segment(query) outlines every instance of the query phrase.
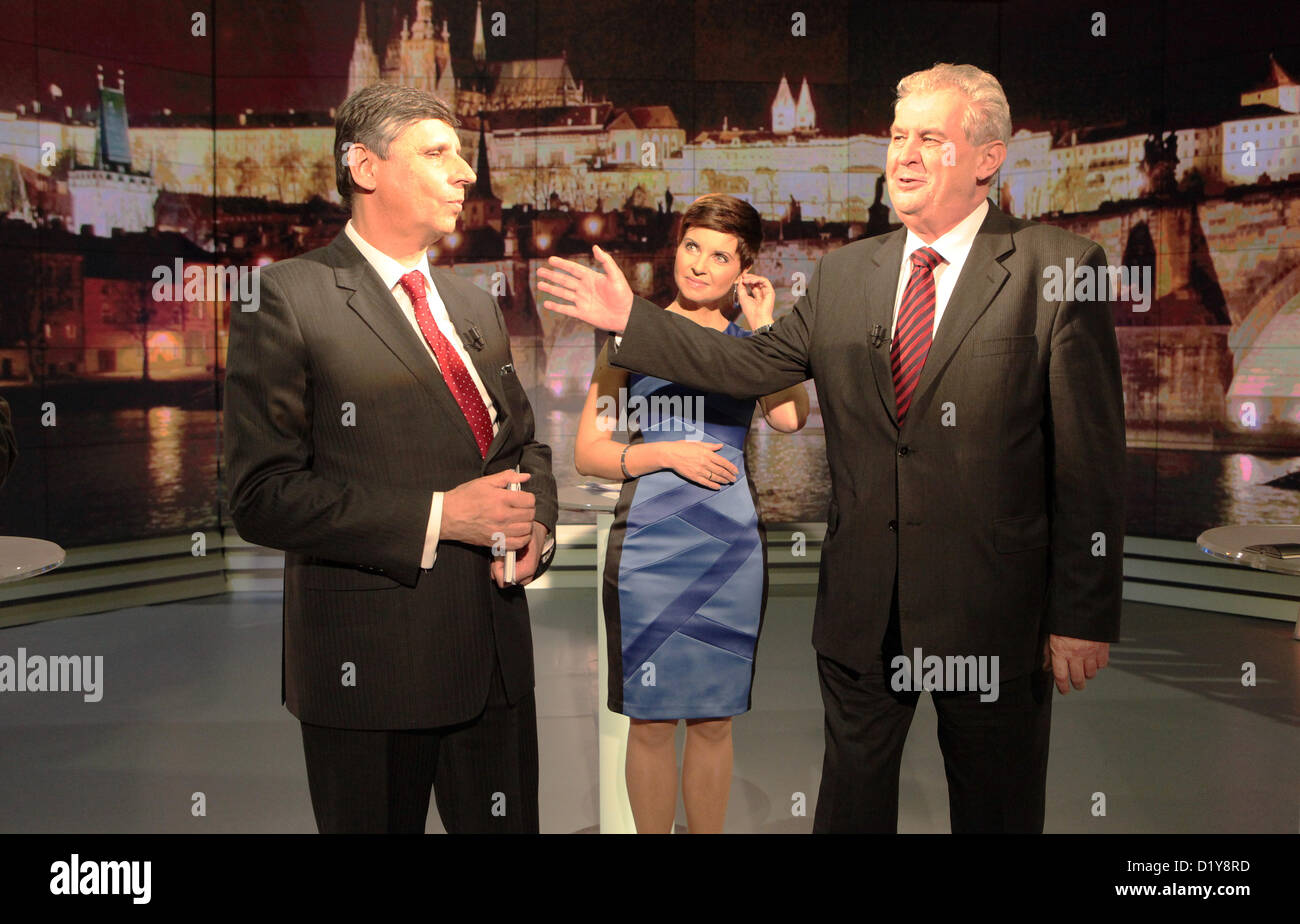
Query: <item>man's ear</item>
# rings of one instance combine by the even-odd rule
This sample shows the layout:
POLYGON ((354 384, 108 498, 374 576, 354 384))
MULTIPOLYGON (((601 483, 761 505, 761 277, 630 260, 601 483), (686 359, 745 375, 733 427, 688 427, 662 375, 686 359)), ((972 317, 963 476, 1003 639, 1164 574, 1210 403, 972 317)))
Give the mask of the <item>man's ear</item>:
POLYGON ((1006 145, 999 139, 988 143, 983 153, 977 171, 977 181, 982 182, 987 182, 996 174, 1003 164, 1007 155, 1006 145))
POLYGON ((377 185, 376 172, 380 158, 364 144, 355 143, 348 149, 348 163, 352 184, 358 191, 373 192, 377 185))

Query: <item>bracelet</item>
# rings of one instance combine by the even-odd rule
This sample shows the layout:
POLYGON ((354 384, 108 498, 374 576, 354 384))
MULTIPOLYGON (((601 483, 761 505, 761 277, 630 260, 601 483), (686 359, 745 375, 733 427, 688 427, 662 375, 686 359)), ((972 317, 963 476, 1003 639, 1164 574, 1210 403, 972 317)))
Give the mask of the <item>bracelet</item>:
POLYGON ((620 460, 620 465, 625 479, 630 480, 634 477, 628 470, 625 462, 628 451, 632 448, 632 444, 628 444, 621 453, 620 460))

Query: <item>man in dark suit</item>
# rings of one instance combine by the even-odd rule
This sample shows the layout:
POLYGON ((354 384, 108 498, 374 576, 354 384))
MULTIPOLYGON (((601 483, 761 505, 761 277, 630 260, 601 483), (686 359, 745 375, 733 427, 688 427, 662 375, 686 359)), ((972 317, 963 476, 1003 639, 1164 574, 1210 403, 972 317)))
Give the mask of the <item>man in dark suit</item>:
POLYGON ((1100 246, 1066 231, 1009 217, 986 199, 1010 135, 1010 111, 996 78, 972 66, 939 65, 900 81, 885 171, 892 202, 905 228, 827 253, 792 311, 749 339, 717 336, 633 296, 612 258, 598 250, 604 274, 555 258, 538 287, 571 303, 549 307, 622 335, 613 363, 698 388, 749 398, 814 378, 824 421, 832 488, 813 635, 824 702, 826 749, 814 831, 896 831, 900 756, 920 690, 934 696, 949 787, 952 831, 1042 832, 1052 681, 1062 693, 1084 686, 1108 660, 1108 643, 1118 639, 1121 600, 1125 435, 1118 353, 1109 300, 1084 301, 1072 285, 1063 298, 1043 285, 1057 271, 1094 274, 1106 264, 1100 246))
POLYGON ((438 98, 418 89, 381 84, 354 93, 337 111, 335 148, 338 188, 353 210, 350 222, 329 246, 263 269, 258 310, 233 314, 226 384, 225 441, 232 521, 246 540, 286 551, 282 697, 301 721, 312 806, 321 832, 423 832, 432 786, 442 821, 450 832, 538 831, 538 776, 532 645, 524 584, 544 571, 552 555, 557 503, 549 448, 535 440, 531 405, 513 366, 505 321, 491 296, 455 274, 429 266, 426 250, 453 229, 475 174, 460 155, 455 116, 438 98), (505 582, 503 559, 517 555, 514 585, 505 582))

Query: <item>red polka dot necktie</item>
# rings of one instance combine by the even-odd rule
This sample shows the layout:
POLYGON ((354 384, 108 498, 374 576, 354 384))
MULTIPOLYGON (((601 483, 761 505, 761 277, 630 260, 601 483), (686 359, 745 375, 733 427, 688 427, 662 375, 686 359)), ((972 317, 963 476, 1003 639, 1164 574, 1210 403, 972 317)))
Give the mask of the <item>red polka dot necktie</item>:
POLYGON ((944 259, 936 250, 925 246, 910 254, 913 268, 901 301, 894 337, 891 343, 890 353, 899 425, 904 420, 932 341, 936 303, 936 293, 933 269, 944 259))
POLYGON ((481 454, 485 458, 493 437, 491 418, 486 406, 465 365, 446 337, 436 325, 426 296, 425 277, 417 269, 401 277, 399 282, 413 304, 418 324, 433 351, 445 381, 471 428, 481 454))

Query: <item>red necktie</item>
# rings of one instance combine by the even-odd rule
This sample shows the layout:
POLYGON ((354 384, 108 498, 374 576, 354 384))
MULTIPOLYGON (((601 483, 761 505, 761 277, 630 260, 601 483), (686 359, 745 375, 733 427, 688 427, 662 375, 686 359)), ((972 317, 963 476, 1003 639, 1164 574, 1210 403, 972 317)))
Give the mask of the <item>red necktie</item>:
POLYGON ((938 252, 928 247, 922 247, 911 254, 913 269, 903 295, 890 352, 899 424, 903 422, 932 341, 936 303, 936 292, 932 269, 944 260, 938 252))
POLYGON ((423 274, 417 270, 400 277, 399 282, 413 304, 418 324, 434 353, 447 385, 469 424, 484 459, 493 438, 493 429, 487 408, 465 365, 448 340, 435 323, 427 298, 423 274))

